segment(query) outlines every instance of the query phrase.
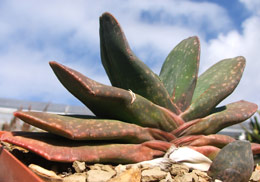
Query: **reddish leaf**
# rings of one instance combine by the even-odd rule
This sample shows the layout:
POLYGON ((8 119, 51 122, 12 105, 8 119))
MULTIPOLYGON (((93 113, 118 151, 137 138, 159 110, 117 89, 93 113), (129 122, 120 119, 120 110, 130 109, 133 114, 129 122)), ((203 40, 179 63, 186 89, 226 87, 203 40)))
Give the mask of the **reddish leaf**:
POLYGON ((177 138, 171 141, 171 143, 175 144, 177 146, 186 146, 190 144, 191 142, 200 138, 204 136, 202 135, 188 135, 190 136, 185 136, 177 138))
POLYGON ((185 122, 182 119, 173 113, 169 110, 152 103, 152 102, 137 94, 134 94, 133 92, 118 88, 101 84, 90 79, 86 77, 80 73, 74 70, 55 62, 50 62, 50 64, 55 73, 61 82, 71 93, 85 104, 92 112, 101 117, 115 119, 127 122, 138 124, 138 125, 161 129, 165 131, 171 131, 179 126, 185 122))
POLYGON ((221 148, 230 143, 234 141, 235 141, 235 139, 229 136, 225 135, 214 134, 212 135, 206 135, 208 136, 202 135, 190 135, 181 137, 173 140, 173 141, 170 142, 173 143, 178 146, 209 146, 207 145, 214 146, 220 148, 221 148))
POLYGON ((206 146, 189 146, 189 148, 190 148, 197 151, 206 156, 212 160, 216 157, 220 150, 220 149, 214 146, 210 146, 204 145, 206 146))
POLYGON ((257 105, 256 104, 245 101, 238 101, 216 109, 216 111, 212 114, 204 118, 198 120, 192 125, 180 133, 179 136, 188 135, 203 134, 207 135, 209 134, 213 134, 218 132, 224 128, 241 122, 244 121, 250 117, 255 113, 257 109, 257 105))
POLYGON ((185 123, 181 125, 177 128, 172 131, 171 133, 177 137, 180 136, 181 133, 188 128, 197 123, 200 122, 200 119, 195 119, 197 120, 193 120, 185 123))
POLYGON ((114 120, 108 120, 91 117, 88 119, 79 118, 70 116, 65 116, 40 112, 16 112, 15 116, 32 125, 38 127, 42 129, 67 138, 77 140, 119 140, 124 142, 135 143, 141 143, 145 141, 154 140, 159 139, 157 140, 169 141, 175 138, 172 134, 163 131, 158 129, 150 128, 144 128, 134 124, 125 123, 120 121, 114 120))
POLYGON ((214 135, 203 136, 193 141, 188 145, 191 146, 204 146, 208 145, 213 146, 220 148, 221 148, 230 143, 235 141, 235 139, 229 136, 225 135, 213 134, 214 135))
POLYGON ((158 141, 150 141, 140 144, 113 144, 106 142, 90 141, 92 142, 80 141, 72 141, 49 133, 17 132, 6 132, 0 137, 1 141, 7 142, 24 148, 41 156, 48 160, 62 162, 72 162, 76 160, 80 161, 84 161, 90 163, 134 163, 152 159, 158 157, 163 156, 164 154, 171 145, 172 144, 168 142, 158 141))
POLYGON ((254 155, 259 154, 260 154, 260 144, 256 143, 251 143, 251 148, 254 155))

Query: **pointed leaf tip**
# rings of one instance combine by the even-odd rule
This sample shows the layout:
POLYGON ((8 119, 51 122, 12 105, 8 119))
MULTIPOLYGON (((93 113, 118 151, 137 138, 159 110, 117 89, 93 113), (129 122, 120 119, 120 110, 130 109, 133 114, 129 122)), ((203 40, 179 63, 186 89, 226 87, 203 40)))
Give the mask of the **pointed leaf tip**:
POLYGON ((163 84, 155 73, 137 57, 131 49, 128 43, 124 33, 122 29, 117 21, 111 14, 105 14, 100 17, 100 41, 101 57, 103 66, 109 78, 112 85, 113 86, 127 90, 131 90, 136 93, 146 98, 156 104, 166 108, 178 114, 179 114, 179 110, 172 102, 168 93, 163 84))
POLYGON ((241 100, 242 101, 235 102, 222 107, 216 108, 213 113, 209 115, 206 117, 200 119, 192 125, 185 129, 180 134, 180 136, 185 135, 190 135, 203 134, 207 135, 210 134, 214 134, 227 127, 244 121, 249 118, 256 112, 258 107, 256 104, 249 102, 241 100))
POLYGON ((0 136, 2 141, 16 145, 35 153, 40 156, 44 157, 46 159, 51 161, 64 162, 72 162, 76 160, 80 161, 84 161, 90 163, 112 163, 116 164, 125 163, 135 163, 148 160, 159 157, 163 156, 166 151, 171 144, 167 142, 159 141, 151 141, 151 145, 149 141, 141 144, 115 144, 107 142, 94 142, 96 143, 85 141, 72 141, 62 137, 45 132, 6 132, 0 136))
POLYGON ((160 73, 160 77, 172 99, 177 106, 183 111, 190 105, 194 90, 196 85, 200 58, 200 43, 198 37, 194 36, 195 37, 190 37, 184 40, 177 45, 170 53, 167 57, 163 65, 160 73))
POLYGON ((104 12, 100 17, 100 18, 107 17, 113 17, 113 15, 112 14, 108 12, 104 12))
POLYGON ((143 126, 162 129, 162 130, 167 131, 175 129, 184 122, 175 114, 168 110, 155 104, 143 97, 123 89, 102 84, 90 79, 82 74, 72 69, 58 63, 55 63, 51 65, 54 72, 60 81, 70 92, 90 109, 95 115, 100 117, 120 120, 126 122, 134 123, 143 126), (143 111, 139 112, 141 108, 143 111), (154 113, 152 114, 146 114, 148 113, 154 113))
POLYGON ((55 61, 50 61, 49 64, 51 67, 60 66, 62 65, 55 61))
POLYGON ((244 69, 245 65, 245 61, 244 57, 237 57, 220 61, 211 67, 200 76, 199 76, 190 107, 181 115, 185 121, 189 121, 197 118, 201 118, 209 114, 216 106, 218 104, 229 95, 232 93, 238 84, 242 76, 244 69))
POLYGON ((108 12, 106 12, 102 14, 99 19, 100 21, 100 25, 106 22, 109 23, 114 23, 118 24, 118 22, 114 16, 110 13, 108 12))
POLYGON ((123 122, 115 120, 103 119, 99 119, 93 116, 86 116, 78 117, 80 116, 60 115, 55 114, 40 112, 33 112, 17 112, 16 116, 21 119, 25 122, 42 129, 66 138, 76 140, 94 140, 98 141, 102 140, 104 141, 111 140, 130 143, 140 143, 151 140, 157 140, 169 141, 175 138, 174 136, 167 132, 162 131, 158 129, 148 128, 144 128, 137 125, 123 122))

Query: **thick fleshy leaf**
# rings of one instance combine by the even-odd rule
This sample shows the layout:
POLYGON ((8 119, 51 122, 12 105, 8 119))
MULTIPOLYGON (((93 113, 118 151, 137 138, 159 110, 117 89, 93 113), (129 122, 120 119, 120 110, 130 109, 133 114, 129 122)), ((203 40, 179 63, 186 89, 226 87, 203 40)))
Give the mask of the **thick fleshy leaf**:
POLYGON ((150 141, 140 144, 114 144, 103 142, 93 141, 89 142, 85 141, 72 141, 68 139, 54 135, 45 132, 41 133, 27 132, 7 132, 1 136, 0 140, 9 143, 22 147, 43 157, 48 160, 54 161, 63 162, 84 161, 90 163, 134 163, 154 159, 152 158, 163 156, 164 154, 171 145, 171 143, 160 141, 150 141))
POLYGON ((191 126, 196 124, 196 123, 200 122, 200 119, 197 119, 190 121, 183 124, 177 128, 170 132, 172 133, 172 134, 176 136, 180 136, 181 133, 185 130, 191 126))
POLYGON ((245 65, 245 59, 242 57, 235 57, 235 58, 223 60, 217 63, 210 68, 200 76, 199 76, 190 107, 183 113, 181 115, 185 121, 189 121, 194 119, 203 117, 209 114, 215 107, 218 104, 229 95, 231 94, 238 84, 241 78, 245 65))
POLYGON ((55 62, 49 62, 56 75, 63 85, 76 97, 82 102, 95 114, 100 117, 114 119, 122 121, 136 124, 142 126, 156 128, 161 129, 165 131, 171 131, 179 126, 184 123, 182 119, 171 111, 153 103, 145 98, 139 95, 134 93, 130 90, 128 91, 123 89, 105 85, 99 83, 86 77, 80 73, 74 70, 55 62))
POLYGON ((160 77, 165 86, 172 98, 175 104, 183 111, 190 105, 197 80, 199 64, 200 56, 200 43, 198 37, 194 36, 184 40, 175 47, 170 53, 167 57, 163 65, 160 73, 160 77))
POLYGON ((55 134, 71 139, 76 140, 114 140, 123 142, 134 143, 140 143, 151 140, 156 140, 169 141, 175 138, 172 134, 163 131, 158 129, 152 128, 144 128, 137 125, 114 120, 105 119, 101 119, 90 117, 88 119, 84 118, 75 117, 71 116, 65 116, 47 113, 41 112, 15 112, 15 116, 32 125, 55 134))
POLYGON ((260 154, 260 144, 258 143, 251 143, 251 148, 254 155, 259 154, 260 154))
POLYGON ((231 137, 226 135, 215 134, 211 135, 190 135, 177 138, 170 142, 178 146, 214 146, 220 148, 221 148, 230 143, 234 141, 235 141, 235 139, 231 137))
POLYGON ((205 135, 190 135, 188 136, 180 137, 173 140, 170 142, 177 146, 185 146, 189 145, 192 141, 196 140, 204 136, 205 135))
POLYGON ((190 148, 197 151, 198 152, 199 152, 204 155, 208 157, 209 159, 214 160, 214 159, 217 155, 219 153, 220 149, 214 146, 210 146, 204 145, 206 146, 189 146, 189 148, 190 148))
POLYGON ((202 134, 208 135, 209 134, 213 134, 218 132, 224 128, 244 121, 250 117, 256 112, 258 107, 256 104, 245 101, 241 101, 235 102, 222 107, 216 109, 214 113, 204 118, 200 119, 200 121, 192 125, 186 129, 181 133, 177 136, 189 135, 202 134))
POLYGON ((190 146, 208 146, 206 145, 214 146, 220 148, 222 148, 228 144, 235 141, 235 139, 231 137, 226 135, 214 134, 212 135, 203 136, 199 138, 196 140, 192 141, 189 145, 190 146))
POLYGON ((212 177, 213 181, 216 179, 218 179, 222 181, 235 182, 248 182, 253 171, 254 163, 251 147, 250 143, 246 141, 236 141, 231 143, 226 146, 221 150, 213 161, 210 168, 208 172, 209 176, 212 177))
POLYGON ((141 61, 136 57, 130 48, 123 32, 119 24, 116 20, 112 15, 108 13, 104 13, 100 18, 100 34, 101 56, 103 65, 111 82, 113 86, 125 89, 127 90, 130 89, 134 92, 161 106, 169 109, 179 115, 179 109, 173 104, 167 91, 163 84, 155 73, 154 73, 141 61))

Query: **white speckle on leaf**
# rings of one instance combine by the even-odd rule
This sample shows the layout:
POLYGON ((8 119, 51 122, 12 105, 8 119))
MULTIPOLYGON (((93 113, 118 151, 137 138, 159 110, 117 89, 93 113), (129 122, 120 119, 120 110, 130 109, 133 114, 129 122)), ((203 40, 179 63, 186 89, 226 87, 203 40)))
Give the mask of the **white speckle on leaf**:
POLYGON ((129 88, 129 92, 131 96, 131 104, 133 104, 136 99, 136 97, 135 93, 133 93, 129 88))

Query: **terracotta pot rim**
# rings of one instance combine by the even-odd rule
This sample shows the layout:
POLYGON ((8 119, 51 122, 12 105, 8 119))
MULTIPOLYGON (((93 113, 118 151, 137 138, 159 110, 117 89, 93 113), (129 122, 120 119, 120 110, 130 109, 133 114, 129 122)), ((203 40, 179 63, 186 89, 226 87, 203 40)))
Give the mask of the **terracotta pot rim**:
MULTIPOLYGON (((0 172, 1 170, 0 177, 0 181, 15 181, 26 182, 30 181, 39 182, 43 182, 43 180, 35 174, 25 165, 12 154, 8 151, 0 144, 0 172)), ((0 136, 5 133, 5 131, 0 131, 0 136)))

